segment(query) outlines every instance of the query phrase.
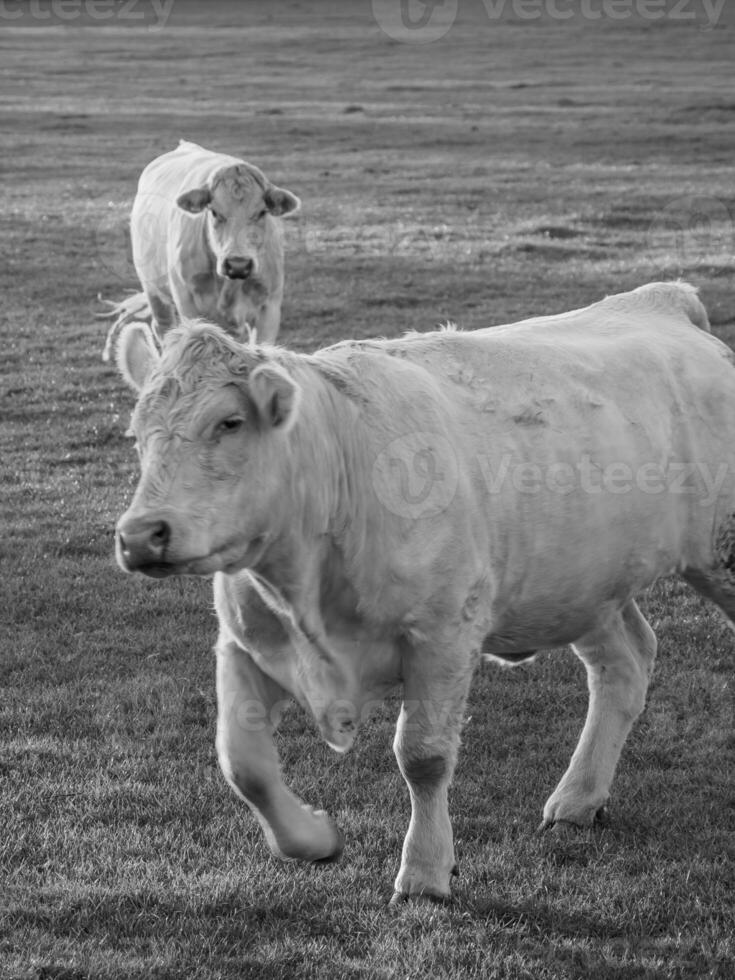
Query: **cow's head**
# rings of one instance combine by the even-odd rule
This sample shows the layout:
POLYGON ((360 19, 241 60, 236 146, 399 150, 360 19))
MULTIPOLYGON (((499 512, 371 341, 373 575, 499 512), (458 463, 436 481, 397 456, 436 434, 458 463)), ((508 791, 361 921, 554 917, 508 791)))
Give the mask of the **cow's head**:
POLYGON ((219 571, 231 572, 254 565, 267 548, 275 528, 288 517, 278 513, 279 502, 287 506, 284 492, 289 431, 298 416, 300 388, 272 354, 239 344, 218 328, 207 324, 189 324, 167 333, 162 356, 157 354, 144 324, 130 324, 120 337, 117 360, 122 374, 140 394, 131 422, 140 459, 141 476, 133 501, 117 525, 117 558, 121 568, 157 577, 180 574, 206 575, 219 571))
POLYGON ((204 186, 192 188, 178 197, 177 206, 194 215, 207 211, 207 231, 209 243, 216 258, 217 275, 234 280, 245 280, 258 275, 269 219, 293 214, 300 206, 300 201, 292 192, 271 184, 259 169, 249 164, 242 163, 221 168, 215 172, 204 186))
MULTIPOLYGON (((116 556, 122 569, 158 578, 181 574, 207 575, 256 567, 272 548, 277 562, 282 543, 296 530, 293 501, 301 486, 292 465, 293 453, 289 432, 300 416, 301 388, 279 361, 289 356, 239 344, 218 327, 203 323, 187 324, 166 333, 162 355, 157 354, 147 324, 131 323, 121 332, 117 353, 120 372, 140 394, 130 423, 140 457, 141 475, 131 506, 117 523, 116 556)), ((327 741, 341 751, 349 747, 357 729, 359 694, 339 661, 320 648, 312 652, 307 637, 303 637, 296 695, 311 709, 327 741)))

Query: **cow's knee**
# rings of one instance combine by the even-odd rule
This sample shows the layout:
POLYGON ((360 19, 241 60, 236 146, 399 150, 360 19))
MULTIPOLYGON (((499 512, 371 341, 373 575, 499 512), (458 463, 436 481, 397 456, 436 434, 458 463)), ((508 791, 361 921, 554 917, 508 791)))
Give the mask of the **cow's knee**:
POLYGON ((449 737, 438 740, 442 744, 422 745, 409 741, 397 734, 393 748, 400 771, 412 794, 427 798, 445 789, 451 781, 456 762, 458 738, 449 737))
POLYGON ((400 770, 406 781, 413 789, 418 790, 435 787, 446 781, 450 775, 450 760, 447 755, 437 754, 422 756, 406 753, 397 748, 396 754, 400 770))

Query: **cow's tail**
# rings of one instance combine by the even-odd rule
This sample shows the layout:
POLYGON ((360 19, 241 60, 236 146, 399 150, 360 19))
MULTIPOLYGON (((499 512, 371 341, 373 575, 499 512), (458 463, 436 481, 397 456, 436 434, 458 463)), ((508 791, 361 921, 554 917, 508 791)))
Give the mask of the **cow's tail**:
POLYGON ((653 282, 640 287, 633 291, 647 301, 651 305, 658 309, 685 314, 691 323, 706 332, 710 333, 711 329, 707 311, 700 299, 696 287, 686 282, 680 280, 675 282, 653 282))
POLYGON ((117 338, 122 328, 127 324, 134 321, 144 321, 150 325, 152 321, 152 313, 145 292, 137 292, 116 303, 105 299, 101 295, 97 298, 111 308, 96 315, 98 319, 109 319, 115 317, 114 321, 108 330, 106 341, 102 356, 103 361, 108 362, 110 361, 117 338))

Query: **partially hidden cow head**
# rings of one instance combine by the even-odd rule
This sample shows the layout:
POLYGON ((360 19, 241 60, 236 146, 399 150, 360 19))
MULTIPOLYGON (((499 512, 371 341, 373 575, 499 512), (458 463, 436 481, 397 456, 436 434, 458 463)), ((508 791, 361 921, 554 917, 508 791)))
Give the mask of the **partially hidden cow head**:
POLYGON ((178 197, 176 205, 195 216, 207 211, 207 233, 210 246, 216 258, 216 271, 219 276, 233 280, 245 280, 258 275, 270 219, 283 217, 294 213, 300 208, 300 200, 292 193, 271 183, 258 168, 244 162, 219 168, 210 177, 205 185, 192 188, 178 197))
POLYGON ((167 333, 162 354, 158 356, 145 324, 133 323, 121 334, 117 362, 124 377, 140 394, 131 422, 141 463, 141 477, 131 505, 117 524, 116 556, 121 568, 155 577, 184 574, 207 575, 219 571, 231 572, 251 566, 268 547, 269 537, 279 522, 278 501, 285 500, 282 490, 287 449, 287 432, 297 419, 301 389, 284 368, 262 350, 241 345, 210 324, 188 324, 167 333))

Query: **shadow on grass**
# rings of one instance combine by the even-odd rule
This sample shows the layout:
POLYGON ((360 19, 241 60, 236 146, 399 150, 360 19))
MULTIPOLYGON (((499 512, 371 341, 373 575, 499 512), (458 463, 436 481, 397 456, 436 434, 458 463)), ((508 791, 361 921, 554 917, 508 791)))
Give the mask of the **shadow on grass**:
POLYGON ((569 913, 552 904, 543 902, 533 902, 513 903, 490 897, 469 903, 469 911, 474 918, 499 927, 504 930, 514 930, 518 929, 540 936, 568 937, 577 940, 586 937, 607 940, 620 938, 620 927, 613 921, 594 914, 581 912, 569 913))

